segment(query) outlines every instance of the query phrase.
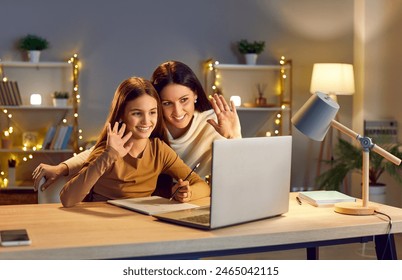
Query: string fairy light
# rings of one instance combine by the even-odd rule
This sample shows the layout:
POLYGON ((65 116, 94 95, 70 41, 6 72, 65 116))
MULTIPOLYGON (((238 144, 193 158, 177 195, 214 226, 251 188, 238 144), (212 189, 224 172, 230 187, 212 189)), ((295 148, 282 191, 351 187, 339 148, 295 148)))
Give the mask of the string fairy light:
POLYGON ((74 112, 73 117, 73 122, 74 122, 72 135, 74 140, 73 145, 74 154, 75 156, 78 152, 83 150, 83 147, 79 145, 79 144, 78 140, 82 140, 83 139, 82 134, 82 129, 79 129, 78 116, 79 118, 78 111, 78 105, 80 102, 79 86, 78 81, 79 79, 80 61, 77 54, 75 54, 69 59, 68 63, 72 64, 73 68, 73 110, 74 112))

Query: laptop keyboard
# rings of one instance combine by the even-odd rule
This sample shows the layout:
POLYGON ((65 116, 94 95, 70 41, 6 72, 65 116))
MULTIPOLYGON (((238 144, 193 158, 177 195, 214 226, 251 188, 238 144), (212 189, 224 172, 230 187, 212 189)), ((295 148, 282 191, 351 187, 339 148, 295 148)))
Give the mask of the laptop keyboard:
POLYGON ((210 222, 210 214, 200 214, 202 215, 191 216, 183 218, 182 219, 182 220, 192 222, 198 223, 207 224, 210 222))

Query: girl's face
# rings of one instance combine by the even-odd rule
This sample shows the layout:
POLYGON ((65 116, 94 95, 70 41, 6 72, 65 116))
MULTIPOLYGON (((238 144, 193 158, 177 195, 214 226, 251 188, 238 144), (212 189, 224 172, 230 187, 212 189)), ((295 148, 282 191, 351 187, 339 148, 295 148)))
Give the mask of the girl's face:
POLYGON ((195 108, 195 103, 197 96, 192 90, 185 86, 177 84, 170 84, 163 88, 160 94, 162 105, 163 116, 167 127, 172 136, 175 138, 179 137, 184 134, 187 130, 190 124, 194 114, 195 108))
POLYGON ((157 124, 157 119, 158 115, 157 110, 157 101, 152 97, 146 94, 145 94, 133 100, 128 102, 125 108, 123 117, 123 121, 127 127, 126 131, 132 131, 132 138, 137 139, 145 139, 149 138, 153 130, 157 124))

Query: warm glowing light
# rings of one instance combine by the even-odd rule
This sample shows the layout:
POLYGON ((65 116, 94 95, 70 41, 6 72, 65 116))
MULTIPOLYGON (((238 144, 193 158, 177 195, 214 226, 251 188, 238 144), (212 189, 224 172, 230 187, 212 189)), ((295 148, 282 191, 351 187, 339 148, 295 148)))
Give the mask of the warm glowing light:
POLYGON ((268 132, 267 130, 266 135, 268 137, 272 136, 272 134, 269 130, 268 132))
POLYGON ((30 99, 30 104, 33 105, 41 105, 42 103, 42 98, 41 94, 39 94, 33 93, 35 94, 31 94, 30 99))
POLYGON ((239 96, 231 96, 230 99, 230 101, 233 101, 234 105, 237 107, 241 106, 241 97, 239 96))

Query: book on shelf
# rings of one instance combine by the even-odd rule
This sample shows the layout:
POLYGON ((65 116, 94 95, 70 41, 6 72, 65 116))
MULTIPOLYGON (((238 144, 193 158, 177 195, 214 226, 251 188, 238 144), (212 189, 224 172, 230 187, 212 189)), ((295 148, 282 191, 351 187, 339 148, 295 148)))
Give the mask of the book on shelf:
POLYGON ((49 148, 50 150, 50 145, 55 134, 56 128, 55 126, 51 126, 47 131, 42 145, 42 149, 48 150, 49 148))
POLYGON ((7 106, 12 105, 12 102, 8 87, 8 82, 2 81, 0 83, 0 89, 2 93, 2 105, 6 105, 7 106))
POLYGON ((73 128, 73 126, 71 125, 56 125, 58 126, 53 126, 49 127, 49 128, 44 139, 42 146, 43 149, 48 150, 58 150, 67 149, 69 144, 73 128))
POLYGON ((51 140, 49 148, 50 150, 54 150, 55 148, 56 143, 59 136, 60 135, 61 125, 57 125, 55 128, 55 132, 51 140))
POLYGON ((70 141, 71 135, 73 130, 73 126, 72 125, 68 125, 61 145, 61 149, 67 149, 68 145, 70 141))
POLYGON ((334 203, 347 202, 355 202, 356 198, 350 196, 340 192, 334 190, 330 190, 326 191, 324 190, 321 190, 317 191, 303 191, 298 193, 298 197, 303 200, 315 206, 330 206, 336 204, 334 203))
POLYGON ((0 84, 0 99, 1 105, 10 106, 17 106, 22 105, 22 101, 18 86, 18 83, 15 81, 1 81, 0 84))
POLYGON ((67 130, 67 126, 64 125, 60 127, 60 132, 56 140, 56 142, 54 148, 56 150, 60 150, 61 148, 62 143, 67 130))
POLYGON ((22 100, 18 85, 17 81, 10 81, 10 82, 12 89, 13 92, 15 96, 16 101, 16 105, 22 105, 22 100))
POLYGON ((4 82, 0 82, 0 101, 1 105, 7 105, 8 101, 7 103, 6 92, 6 91, 4 87, 4 82))

